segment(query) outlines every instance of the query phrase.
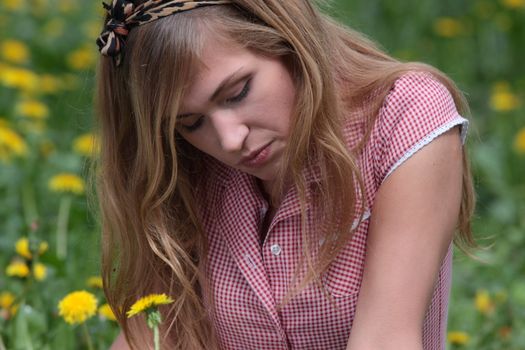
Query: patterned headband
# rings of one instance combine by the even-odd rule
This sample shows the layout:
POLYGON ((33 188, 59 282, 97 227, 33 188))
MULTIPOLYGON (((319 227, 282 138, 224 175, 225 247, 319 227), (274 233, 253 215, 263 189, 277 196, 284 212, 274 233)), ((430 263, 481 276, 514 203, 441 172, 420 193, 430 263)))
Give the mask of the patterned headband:
POLYGON ((225 0, 202 0, 198 1, 178 0, 149 0, 137 6, 134 0, 113 0, 111 5, 103 3, 104 8, 106 9, 109 17, 104 29, 96 41, 100 52, 104 55, 114 57, 116 65, 119 66, 122 60, 122 51, 125 45, 125 38, 133 27, 139 26, 176 13, 186 11, 200 7, 212 5, 225 4, 232 2, 225 0))

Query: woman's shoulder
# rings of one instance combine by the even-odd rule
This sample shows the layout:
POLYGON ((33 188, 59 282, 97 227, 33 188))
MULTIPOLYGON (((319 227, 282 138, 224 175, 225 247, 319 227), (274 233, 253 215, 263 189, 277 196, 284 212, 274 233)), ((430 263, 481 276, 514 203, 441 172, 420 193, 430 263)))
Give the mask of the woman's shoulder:
POLYGON ((393 84, 383 103, 376 121, 373 132, 382 140, 397 141, 408 138, 414 141, 423 137, 436 128, 446 128, 450 124, 462 124, 463 129, 461 134, 462 142, 464 142, 468 125, 468 120, 461 116, 455 99, 450 89, 439 79, 430 72, 422 71, 410 71, 399 77, 393 84))
POLYGON ((405 119, 417 123, 424 123, 426 119, 442 116, 450 116, 458 114, 458 112, 454 98, 448 88, 435 75, 428 71, 418 70, 412 70, 404 73, 387 85, 373 90, 367 98, 367 102, 361 107, 349 112, 345 119, 344 128, 345 135, 355 133, 354 137, 367 135, 367 129, 372 128, 372 134, 383 134, 392 132, 398 124, 405 119), (369 104, 375 105, 378 103, 379 110, 370 108, 369 104))
POLYGON ((372 129, 369 147, 373 155, 376 180, 381 183, 401 164, 414 154, 439 136, 455 126, 459 126, 461 142, 465 143, 469 121, 460 115, 452 93, 442 81, 429 72, 419 71, 411 71, 399 77, 393 84, 385 99, 372 129))
POLYGON ((409 71, 396 79, 385 99, 381 113, 397 114, 404 111, 411 108, 429 109, 430 113, 433 108, 441 108, 456 109, 456 105, 453 97, 449 89, 436 76, 429 72, 425 71, 409 71))

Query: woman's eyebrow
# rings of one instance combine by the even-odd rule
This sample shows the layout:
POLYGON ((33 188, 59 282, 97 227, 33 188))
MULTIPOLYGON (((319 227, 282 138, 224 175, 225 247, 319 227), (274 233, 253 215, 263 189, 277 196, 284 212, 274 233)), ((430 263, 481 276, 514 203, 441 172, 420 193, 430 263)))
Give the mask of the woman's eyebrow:
POLYGON ((217 99, 217 98, 222 92, 225 88, 238 82, 244 78, 244 76, 239 76, 241 71, 242 71, 243 67, 240 67, 240 68, 224 79, 219 85, 209 99, 209 102, 212 102, 217 99))
MULTIPOLYGON (((215 101, 220 94, 229 86, 234 85, 246 77, 240 74, 244 67, 242 66, 224 79, 218 86, 213 93, 209 98, 208 101, 211 102, 215 101)), ((195 113, 185 113, 177 116, 177 119, 180 119, 195 115, 195 113)))

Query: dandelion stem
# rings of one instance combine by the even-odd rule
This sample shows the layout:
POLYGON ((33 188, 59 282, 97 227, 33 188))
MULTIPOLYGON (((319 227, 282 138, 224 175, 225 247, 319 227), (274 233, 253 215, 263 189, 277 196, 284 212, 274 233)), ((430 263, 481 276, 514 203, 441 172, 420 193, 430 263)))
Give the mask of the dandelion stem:
POLYGON ((88 349, 90 350, 94 350, 94 349, 91 337, 88 330, 86 323, 84 322, 82 325, 84 335, 87 345, 88 349))
POLYGON ((30 226, 38 218, 38 214, 34 192, 32 187, 30 183, 25 183, 22 188, 22 203, 24 210, 24 214, 26 221, 27 225, 30 226))
POLYGON ((160 350, 160 342, 159 331, 159 327, 156 323, 153 328, 154 338, 154 349, 156 350, 160 350))
POLYGON ((0 333, 0 350, 6 350, 6 348, 1 335, 0 333))
POLYGON ((57 222, 56 243, 56 247, 57 257, 61 259, 65 259, 67 255, 67 229, 72 199, 70 195, 66 195, 61 198, 60 202, 58 215, 57 222))

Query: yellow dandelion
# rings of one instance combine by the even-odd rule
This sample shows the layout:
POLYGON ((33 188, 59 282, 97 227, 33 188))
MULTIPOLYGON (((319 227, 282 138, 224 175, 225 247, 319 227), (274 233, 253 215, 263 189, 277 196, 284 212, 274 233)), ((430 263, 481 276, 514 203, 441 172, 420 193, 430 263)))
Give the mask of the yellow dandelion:
POLYGON ((92 156, 94 152, 98 152, 99 148, 98 142, 95 136, 91 133, 87 133, 77 137, 73 142, 73 150, 81 155, 88 156, 92 156))
POLYGON ((48 14, 50 7, 49 0, 32 0, 30 9, 32 14, 37 17, 41 17, 48 16, 48 14))
POLYGON ((129 318, 134 316, 138 314, 161 305, 171 304, 173 300, 165 294, 151 294, 142 298, 141 298, 135 302, 127 312, 127 317, 129 318))
POLYGON ((39 150, 41 155, 46 158, 56 150, 56 148, 52 141, 48 139, 46 139, 42 141, 39 146, 39 150))
POLYGON ((512 9, 514 9, 525 8, 525 0, 502 0, 502 4, 506 7, 512 9))
POLYGON ((52 75, 48 74, 44 74, 40 76, 39 81, 39 90, 43 92, 44 93, 52 94, 57 92, 60 90, 61 84, 60 80, 56 77, 52 75))
POLYGON ((11 315, 15 315, 16 314, 18 310, 20 305, 18 304, 14 304, 10 309, 9 311, 11 315))
POLYGON ((43 241, 39 243, 38 254, 41 255, 47 251, 49 247, 48 243, 44 241, 43 241))
POLYGON ((0 77, 4 77, 3 76, 8 69, 11 68, 11 67, 4 63, 0 62, 0 77))
POLYGON ((70 68, 77 70, 86 70, 91 68, 95 66, 96 61, 96 57, 94 50, 90 47, 84 47, 76 50, 72 52, 67 55, 67 62, 70 68))
POLYGON ((14 295, 12 293, 8 292, 4 292, 0 293, 0 317, 6 319, 8 319, 14 315, 15 315, 18 309, 18 305, 14 303, 16 299, 14 295))
POLYGON ((26 0, 2 0, 2 3, 4 7, 8 10, 15 11, 22 9, 24 7, 26 0))
POLYGON ((60 0, 58 6, 59 11, 65 14, 68 14, 72 12, 76 9, 76 4, 74 1, 70 0, 60 0))
POLYGON ((465 345, 469 342, 470 338, 470 337, 466 332, 458 331, 452 331, 448 333, 447 338, 450 343, 456 345, 465 345))
POLYGON ((5 125, 0 125, 0 160, 6 161, 10 160, 12 156, 23 156, 27 154, 28 149, 27 145, 22 137, 16 132, 5 125))
POLYGON ((494 304, 487 290, 480 290, 476 292, 475 299, 475 306, 478 311, 483 314, 487 314, 491 313, 494 309, 494 304))
POLYGON ((520 104, 519 98, 512 92, 508 83, 506 82, 499 82, 494 85, 491 97, 489 102, 492 109, 499 112, 506 112, 514 110, 518 108, 520 104))
POLYGON ((494 298, 497 303, 504 303, 507 301, 508 297, 508 293, 504 290, 500 290, 495 293, 494 298))
POLYGON ((449 17, 442 17, 435 20, 433 27, 434 27, 434 32, 439 36, 449 38, 457 37, 459 35, 464 31, 464 27, 462 23, 457 19, 449 17))
POLYGON ((29 268, 25 262, 20 261, 16 260, 9 264, 6 269, 6 275, 11 277, 15 277, 24 278, 28 276, 30 272, 29 268))
POLYGON ((2 56, 6 61, 19 64, 27 62, 29 58, 29 51, 26 45, 20 41, 16 40, 4 40, 0 45, 0 51, 2 56))
POLYGON ((78 76, 73 74, 64 74, 62 77, 63 87, 64 89, 69 90, 74 90, 78 88, 80 84, 80 81, 78 76))
POLYGON ((504 13, 499 13, 501 14, 496 15, 494 19, 495 23, 499 28, 501 31, 505 32, 511 30, 513 25, 513 21, 509 15, 504 13))
MULTIPOLYGON (((15 251, 21 256, 27 259, 32 259, 33 257, 32 253, 29 246, 29 242, 28 238, 24 237, 21 237, 15 244, 15 251)), ((48 243, 46 242, 40 242, 38 249, 38 255, 40 255, 47 251, 48 247, 48 243)))
POLYGON ((516 135, 514 141, 514 148, 518 154, 525 154, 525 127, 524 127, 520 129, 516 135))
POLYGON ((63 35, 66 25, 66 24, 62 18, 54 18, 50 20, 43 26, 42 30, 42 34, 46 36, 47 37, 56 38, 62 35, 63 35))
POLYGON ((62 173, 52 177, 49 181, 48 185, 51 190, 55 192, 67 192, 77 194, 82 194, 84 191, 84 182, 81 178, 76 175, 69 173, 62 173))
POLYGON ((103 282, 101 277, 99 276, 92 276, 88 278, 86 282, 89 287, 92 288, 97 288, 102 289, 103 287, 103 282))
POLYGON ((101 30, 100 23, 97 21, 90 21, 83 24, 82 29, 85 35, 89 38, 93 40, 95 40, 100 34, 101 30))
POLYGON ((49 114, 49 110, 47 106, 43 103, 37 100, 31 99, 27 99, 19 102, 16 107, 18 114, 23 116, 32 118, 37 119, 42 119, 47 118, 49 114))
POLYGON ((101 305, 98 311, 99 316, 112 321, 116 321, 116 317, 111 308, 109 305, 110 304, 104 303, 106 304, 101 305))
POLYGON ((0 294, 0 308, 3 309, 7 310, 12 307, 16 298, 15 297, 12 293, 8 292, 3 292, 1 293, 0 294))
POLYGON ((63 317, 66 322, 70 324, 79 324, 94 316, 97 310, 97 299, 93 294, 83 290, 73 292, 65 296, 58 304, 59 315, 63 317))
POLYGON ((47 268, 44 264, 40 263, 35 263, 33 269, 33 274, 35 278, 37 281, 41 281, 45 279, 47 275, 47 268))
POLYGON ((495 6, 493 2, 491 1, 478 1, 474 4, 474 8, 475 12, 480 19, 484 19, 485 20, 491 18, 495 11, 495 6))
POLYGON ((29 241, 27 238, 23 237, 18 240, 15 244, 15 250, 18 254, 27 259, 32 259, 32 255, 29 248, 29 241))
POLYGON ((44 120, 37 120, 33 119, 25 118, 25 120, 20 120, 19 125, 20 129, 25 133, 30 134, 42 135, 46 131, 46 127, 47 125, 44 120))
POLYGON ((6 65, 0 65, 0 83, 8 87, 17 88, 23 91, 28 92, 33 92, 37 90, 38 86, 38 76, 33 72, 27 69, 11 67, 6 65))

